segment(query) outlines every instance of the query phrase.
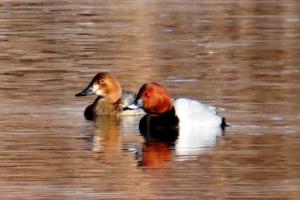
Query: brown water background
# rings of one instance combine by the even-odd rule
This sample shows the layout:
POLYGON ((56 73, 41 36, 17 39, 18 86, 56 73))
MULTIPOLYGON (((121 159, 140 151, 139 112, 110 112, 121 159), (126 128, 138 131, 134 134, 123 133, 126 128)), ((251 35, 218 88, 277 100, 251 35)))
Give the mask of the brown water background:
POLYGON ((0 1, 0 199, 156 199, 300 199, 300 20, 300 2, 295 0, 247 0, 243 1, 197 0, 181 1, 177 0, 67 1, 16 1, 0 1), (157 81, 165 85, 173 97, 188 97, 226 109, 222 114, 231 125, 223 135, 203 145, 189 146, 181 153, 177 145, 171 147, 162 142, 147 145, 137 129, 139 118, 126 118, 119 121, 112 119, 101 119, 97 123, 84 120, 83 109, 96 97, 75 98, 74 94, 84 88, 95 74, 103 71, 109 71, 118 77, 124 89, 137 91, 144 82, 157 81))

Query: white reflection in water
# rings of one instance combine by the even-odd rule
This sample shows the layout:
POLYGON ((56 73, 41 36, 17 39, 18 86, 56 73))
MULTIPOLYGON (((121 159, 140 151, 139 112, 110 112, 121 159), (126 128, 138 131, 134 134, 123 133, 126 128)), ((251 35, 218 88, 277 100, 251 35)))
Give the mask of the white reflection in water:
POLYGON ((217 142, 218 138, 222 133, 222 129, 220 127, 212 128, 189 128, 154 130, 146 129, 146 131, 140 128, 140 134, 133 130, 139 127, 140 117, 136 116, 124 117, 107 117, 99 116, 96 121, 96 129, 90 141, 91 149, 96 153, 101 153, 102 157, 107 160, 118 160, 123 155, 122 151, 129 152, 136 161, 138 167, 157 168, 164 168, 169 167, 173 159, 180 161, 195 159, 200 155, 204 154, 211 150, 217 142))
POLYGON ((176 142, 176 151, 175 149, 176 154, 178 160, 183 160, 195 158, 195 156, 202 154, 206 152, 213 146, 217 143, 217 140, 218 136, 222 134, 222 131, 220 127, 215 127, 217 128, 203 128, 199 129, 193 128, 181 128, 179 131, 179 136, 176 142))

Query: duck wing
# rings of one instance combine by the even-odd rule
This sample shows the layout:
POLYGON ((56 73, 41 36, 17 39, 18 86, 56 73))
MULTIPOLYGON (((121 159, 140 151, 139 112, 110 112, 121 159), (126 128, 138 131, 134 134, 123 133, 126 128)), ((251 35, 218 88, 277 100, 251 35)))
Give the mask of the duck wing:
POLYGON ((127 91, 123 91, 122 94, 121 101, 121 105, 123 108, 127 107, 133 103, 137 95, 135 92, 127 91))

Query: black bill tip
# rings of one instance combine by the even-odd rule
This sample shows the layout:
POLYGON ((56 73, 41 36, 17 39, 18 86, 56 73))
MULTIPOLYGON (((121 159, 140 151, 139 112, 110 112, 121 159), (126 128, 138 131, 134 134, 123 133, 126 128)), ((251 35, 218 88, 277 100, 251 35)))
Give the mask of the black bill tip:
POLYGON ((77 97, 80 96, 86 96, 87 95, 85 90, 80 92, 74 95, 77 97))
POLYGON ((76 97, 80 96, 84 96, 93 95, 94 94, 92 85, 90 84, 87 88, 76 94, 75 95, 76 97))

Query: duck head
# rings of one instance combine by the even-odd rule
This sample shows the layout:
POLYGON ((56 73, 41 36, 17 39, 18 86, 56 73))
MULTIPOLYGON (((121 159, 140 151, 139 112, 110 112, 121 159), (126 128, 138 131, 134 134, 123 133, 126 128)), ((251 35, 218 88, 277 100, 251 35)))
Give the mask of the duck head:
POLYGON ((145 111, 147 113, 155 116, 160 115, 169 111, 173 108, 173 105, 170 96, 166 90, 161 84, 154 82, 148 82, 150 83, 145 83, 140 89, 134 102, 134 103, 128 106, 129 109, 134 109, 142 107, 145 111))
POLYGON ((119 82, 117 78, 111 74, 106 72, 101 72, 103 73, 98 73, 92 80, 90 84, 83 90, 75 95, 76 96, 83 96, 92 95, 94 94, 106 101, 113 103, 117 102, 121 97, 122 93, 122 90, 119 82))

